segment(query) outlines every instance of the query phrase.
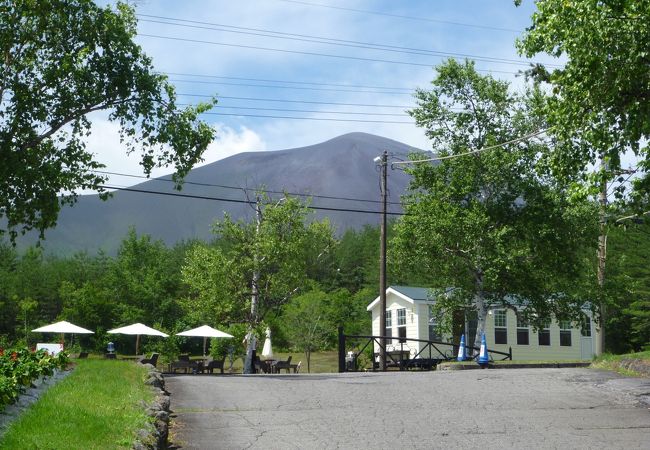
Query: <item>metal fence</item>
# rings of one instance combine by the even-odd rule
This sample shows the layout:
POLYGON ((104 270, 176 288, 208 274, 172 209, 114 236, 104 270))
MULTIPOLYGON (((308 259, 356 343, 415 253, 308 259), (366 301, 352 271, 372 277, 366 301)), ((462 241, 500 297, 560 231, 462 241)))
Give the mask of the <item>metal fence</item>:
MULTIPOLYGON (((459 349, 459 344, 448 342, 388 336, 354 335, 345 335, 342 328, 339 328, 338 364, 340 373, 359 370, 359 356, 369 353, 367 351, 370 345, 372 357, 367 370, 377 371, 382 369, 381 358, 382 354, 386 354, 386 370, 409 370, 413 369, 426 370, 433 370, 442 362, 455 360, 459 349), (425 345, 415 345, 420 351, 412 351, 407 342, 411 342, 425 345), (390 343, 390 350, 385 342, 399 341, 397 345, 390 343), (375 353, 375 344, 380 351, 375 353)), ((489 361, 512 360, 512 350, 510 346, 508 353, 488 349, 489 361)), ((478 357, 480 348, 469 346, 465 346, 468 355, 468 359, 474 359, 478 357)))

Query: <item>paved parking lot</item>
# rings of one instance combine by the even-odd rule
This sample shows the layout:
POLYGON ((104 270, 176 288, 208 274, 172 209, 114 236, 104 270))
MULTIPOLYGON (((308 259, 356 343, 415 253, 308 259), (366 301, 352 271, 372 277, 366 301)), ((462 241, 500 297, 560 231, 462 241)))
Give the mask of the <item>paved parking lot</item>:
POLYGON ((180 375, 166 377, 167 388, 171 393, 171 407, 174 413, 172 436, 177 448, 216 449, 270 449, 509 448, 615 449, 650 448, 650 380, 625 378, 612 373, 587 369, 519 369, 515 370, 482 370, 446 372, 358 373, 322 375, 302 375, 204 376, 180 375))

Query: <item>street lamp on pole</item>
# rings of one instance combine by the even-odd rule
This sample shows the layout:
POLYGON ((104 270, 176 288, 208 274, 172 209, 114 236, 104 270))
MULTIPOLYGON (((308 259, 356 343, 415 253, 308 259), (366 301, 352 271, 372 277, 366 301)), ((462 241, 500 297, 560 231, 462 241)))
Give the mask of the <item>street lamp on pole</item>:
POLYGON ((386 339, 383 337, 386 336, 386 261, 387 207, 387 170, 388 152, 384 151, 381 156, 376 157, 373 161, 380 166, 381 173, 380 178, 382 210, 380 225, 380 256, 379 279, 380 301, 380 340, 381 344, 380 349, 380 367, 382 371, 386 371, 386 339))

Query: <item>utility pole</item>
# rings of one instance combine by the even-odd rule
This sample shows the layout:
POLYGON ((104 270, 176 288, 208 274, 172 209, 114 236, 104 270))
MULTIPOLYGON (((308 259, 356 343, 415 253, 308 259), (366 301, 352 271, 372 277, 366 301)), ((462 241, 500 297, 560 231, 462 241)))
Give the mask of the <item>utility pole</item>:
MULTIPOLYGON (((386 256, 387 212, 387 168, 388 154, 385 150, 381 157, 381 184, 382 208, 380 232, 380 259, 379 278, 380 300, 380 336, 386 336, 386 256)), ((381 338, 380 364, 382 372, 386 370, 386 340, 381 338)))
MULTIPOLYGON (((247 346, 244 370, 244 374, 254 374, 254 355, 257 342, 254 333, 254 329, 257 322, 259 298, 259 289, 258 285, 260 276, 258 264, 258 260, 257 241, 254 256, 254 266, 251 285, 251 302, 250 317, 247 338, 247 346)), ((256 242, 259 238, 260 229, 262 220, 261 203, 259 195, 256 200, 255 208, 256 216, 256 237, 256 242)))

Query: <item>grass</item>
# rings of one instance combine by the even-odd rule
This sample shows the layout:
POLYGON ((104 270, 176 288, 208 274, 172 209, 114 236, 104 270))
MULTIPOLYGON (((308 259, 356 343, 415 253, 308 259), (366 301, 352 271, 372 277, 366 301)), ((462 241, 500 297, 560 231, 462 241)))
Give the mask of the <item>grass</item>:
MULTIPOLYGON (((311 354, 310 373, 334 373, 338 372, 338 351, 319 351, 311 354)), ((307 360, 303 352, 274 352, 273 359, 280 360, 285 360, 292 355, 292 363, 302 362, 300 373, 307 373, 307 360)), ((234 360, 233 369, 234 373, 242 373, 243 367, 242 357, 234 360)), ((224 364, 226 372, 229 366, 229 362, 227 358, 224 364)))
POLYGON ((600 368, 615 371, 624 375, 637 377, 640 376, 646 377, 650 376, 650 351, 646 351, 619 355, 605 354, 594 360, 592 367, 600 368), (639 362, 638 366, 646 368, 644 372, 638 371, 625 366, 624 362, 628 362, 631 360, 635 360, 639 362))
POLYGON ((122 361, 90 359, 77 361, 77 365, 70 375, 46 391, 36 402, 10 426, 0 442, 0 449, 111 449, 130 448, 135 440, 136 431, 144 426, 149 419, 140 405, 141 401, 152 402, 154 393, 144 384, 145 368, 135 364, 122 361))

